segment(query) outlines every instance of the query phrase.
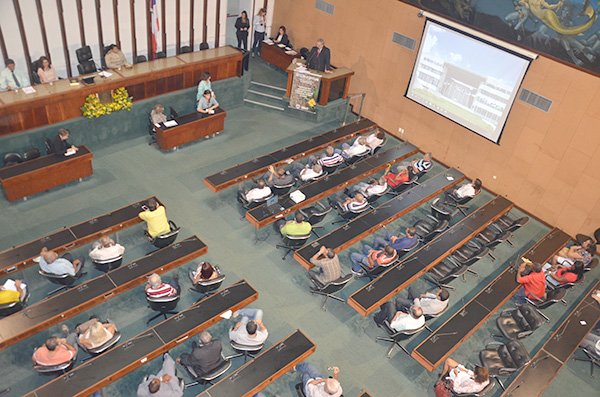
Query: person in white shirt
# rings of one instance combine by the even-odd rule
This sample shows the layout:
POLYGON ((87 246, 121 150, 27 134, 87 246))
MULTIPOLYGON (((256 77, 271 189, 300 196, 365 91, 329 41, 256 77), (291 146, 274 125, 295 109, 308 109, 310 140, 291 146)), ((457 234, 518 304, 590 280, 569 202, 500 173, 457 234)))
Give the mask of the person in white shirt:
POLYGON ((472 394, 481 392, 489 383, 489 373, 487 368, 476 366, 474 372, 468 369, 451 358, 450 357, 445 360, 443 369, 439 378, 438 381, 441 381, 446 375, 448 379, 453 381, 452 389, 455 394, 472 394))
POLYGON ((301 163, 297 162, 292 164, 290 168, 290 173, 300 180, 304 182, 311 181, 323 175, 323 167, 319 164, 314 164, 311 166, 310 164, 304 165, 301 163))
POLYGON ((453 195, 460 199, 467 198, 472 198, 480 193, 482 187, 482 183, 480 179, 475 179, 472 183, 464 185, 454 190, 453 191, 453 195))
POLYGON ((15 62, 11 59, 7 59, 5 63, 6 64, 6 68, 0 72, 0 91, 9 91, 21 89, 21 88, 30 86, 30 82, 28 77, 26 75, 15 69, 15 62))
POLYGON ((262 344, 265 342, 268 336, 268 331, 262 321, 263 315, 263 311, 259 309, 243 308, 233 314, 234 318, 241 316, 240 321, 235 324, 233 328, 229 332, 229 336, 230 340, 236 343, 248 346, 254 346, 262 344))
POLYGON ((304 362, 296 365, 292 370, 301 373, 304 393, 307 397, 340 397, 343 391, 339 381, 339 367, 332 367, 333 373, 333 377, 329 378, 321 373, 316 367, 311 364, 304 362))
POLYGON ((107 236, 102 236, 100 240, 94 243, 92 249, 89 254, 90 258, 94 261, 106 261, 114 259, 124 254, 125 248, 119 244, 115 243, 111 238, 107 236))
POLYGON ((258 13, 254 19, 254 34, 252 50, 252 56, 256 56, 259 55, 260 46, 261 42, 265 39, 266 25, 266 9, 261 8, 258 13))
POLYGON ((391 328, 398 332, 411 330, 415 330, 421 328, 425 323, 425 318, 422 309, 418 306, 413 305, 408 313, 406 313, 398 310, 390 323, 391 328))
POLYGON ((370 148, 367 144, 367 137, 358 137, 351 146, 346 143, 342 144, 342 156, 347 159, 357 156, 365 154, 369 152, 370 148))
POLYGON ((385 134, 383 131, 377 130, 377 131, 371 134, 366 137, 366 144, 372 151, 376 149, 378 147, 384 142, 385 134))
POLYGON ((272 193, 271 189, 262 178, 257 182, 257 186, 244 193, 243 191, 240 191, 240 195, 244 197, 247 202, 252 202, 264 199, 264 198, 269 197, 272 193))
POLYGON ((421 308, 423 315, 437 315, 444 311, 448 307, 449 299, 449 293, 446 289, 441 288, 436 291, 432 291, 421 293, 412 286, 409 286, 407 298, 402 298, 400 297, 396 299, 396 307, 398 310, 407 311, 413 306, 417 306, 421 308))
POLYGON ((360 182, 353 186, 349 191, 351 195, 357 192, 362 193, 365 197, 369 197, 383 194, 388 188, 387 181, 382 176, 378 179, 372 179, 367 182, 360 182))

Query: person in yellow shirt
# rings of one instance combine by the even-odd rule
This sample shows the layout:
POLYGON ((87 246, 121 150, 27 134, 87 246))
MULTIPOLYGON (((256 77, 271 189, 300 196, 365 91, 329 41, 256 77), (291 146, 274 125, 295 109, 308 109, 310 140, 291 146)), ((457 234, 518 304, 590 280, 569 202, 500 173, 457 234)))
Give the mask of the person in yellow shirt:
POLYGON ((7 280, 7 283, 4 284, 4 286, 0 286, 0 304, 4 305, 16 302, 23 300, 26 294, 25 290, 25 286, 21 280, 15 280, 13 283, 12 280, 7 280))
POLYGON ((150 236, 154 238, 163 234, 170 232, 170 227, 165 208, 152 198, 148 200, 148 207, 137 215, 147 223, 147 231, 150 236))

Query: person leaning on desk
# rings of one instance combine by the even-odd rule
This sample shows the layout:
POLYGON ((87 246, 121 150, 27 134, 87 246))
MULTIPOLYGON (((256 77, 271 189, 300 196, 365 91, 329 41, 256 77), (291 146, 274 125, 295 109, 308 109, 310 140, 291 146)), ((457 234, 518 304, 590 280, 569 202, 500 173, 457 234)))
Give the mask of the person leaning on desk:
POLYGON ((69 130, 64 128, 60 128, 57 135, 51 140, 51 144, 53 152, 57 155, 69 155, 74 154, 80 149, 70 143, 66 140, 69 138, 69 130))
POLYGON ((324 46, 325 41, 321 38, 316 41, 316 46, 312 48, 307 58, 307 68, 317 70, 324 72, 331 73, 330 58, 330 49, 324 46))
POLYGON ((205 90, 202 96, 198 102, 197 112, 207 114, 214 114, 216 109, 220 106, 212 94, 211 90, 205 90))

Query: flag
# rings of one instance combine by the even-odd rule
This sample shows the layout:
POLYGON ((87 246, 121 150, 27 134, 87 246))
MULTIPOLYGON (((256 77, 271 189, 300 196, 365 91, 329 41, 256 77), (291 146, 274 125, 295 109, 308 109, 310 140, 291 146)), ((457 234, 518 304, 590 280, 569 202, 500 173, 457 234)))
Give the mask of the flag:
POLYGON ((157 0, 152 0, 151 16, 152 22, 152 59, 155 59, 157 51, 158 45, 158 38, 160 30, 159 18, 158 13, 157 4, 157 0))

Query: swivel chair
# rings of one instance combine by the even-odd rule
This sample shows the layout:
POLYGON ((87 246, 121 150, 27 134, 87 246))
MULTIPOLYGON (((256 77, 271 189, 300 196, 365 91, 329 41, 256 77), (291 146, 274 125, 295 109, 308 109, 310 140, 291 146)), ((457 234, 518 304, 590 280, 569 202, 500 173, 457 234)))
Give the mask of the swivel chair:
POLYGON ((201 51, 209 49, 209 44, 206 42, 201 42, 199 46, 199 50, 201 51))
POLYGON ((30 295, 29 292, 29 288, 26 288, 25 293, 25 297, 16 302, 7 303, 3 304, 0 304, 0 317, 8 316, 18 312, 22 310, 26 305, 30 295))
POLYGON ((215 293, 220 288, 226 277, 218 266, 214 266, 215 271, 218 273, 218 276, 213 279, 209 280, 202 280, 195 284, 194 283, 194 278, 193 269, 189 269, 188 275, 193 286, 189 290, 200 293, 201 295, 200 299, 210 296, 215 293))
POLYGON ((413 226, 416 230, 416 234, 422 242, 427 243, 432 240, 439 234, 446 230, 449 226, 448 220, 444 219, 439 219, 431 215, 427 215, 427 217, 416 222, 413 226))
POLYGON ((181 229, 173 222, 169 220, 170 231, 166 233, 160 235, 153 238, 148 236, 152 244, 156 247, 160 249, 165 247, 173 243, 176 239, 181 229))
POLYGON ((335 295, 336 293, 341 291, 349 284, 353 277, 352 273, 347 275, 343 275, 338 279, 333 281, 326 284, 323 284, 311 278, 312 283, 313 281, 313 286, 311 286, 310 291, 313 294, 325 296, 324 297, 321 308, 324 312, 326 310, 325 306, 328 299, 328 297, 341 302, 345 302, 345 300, 335 295))
POLYGON ((27 150, 23 153, 23 161, 29 161, 37 158, 40 157, 40 150, 34 147, 27 150))
POLYGON ((418 328, 413 330, 396 331, 391 327, 389 322, 385 320, 382 325, 377 325, 387 331, 388 337, 377 337, 375 341, 383 341, 391 343, 391 346, 388 351, 386 356, 389 360, 393 351, 394 347, 398 346, 402 350, 408 355, 410 356, 410 354, 406 348, 402 346, 400 342, 405 339, 409 338, 411 336, 419 333, 425 329, 425 324, 418 328))
POLYGON ((524 338, 531 334, 544 323, 544 321, 538 310, 536 310, 532 305, 524 304, 512 309, 504 310, 496 320, 497 327, 505 338, 511 340, 515 340, 524 338))
POLYGON ((314 205, 298 210, 312 226, 311 231, 318 239, 320 237, 316 230, 317 229, 322 229, 324 226, 318 226, 319 223, 323 221, 327 214, 332 211, 332 207, 328 205, 324 204, 320 202, 316 202, 314 205))
POLYGON ((306 244, 312 233, 307 233, 309 234, 296 236, 287 235, 283 236, 283 244, 278 244, 276 248, 284 248, 286 251, 281 260, 285 260, 288 254, 306 244))
POLYGON ((190 53, 192 52, 192 48, 189 46, 183 46, 182 48, 181 46, 180 52, 181 54, 190 53))
POLYGON ((287 184, 277 185, 274 184, 272 187, 272 190, 274 194, 278 196, 282 196, 288 193, 293 186, 295 185, 295 181, 293 181, 287 184))
POLYGON ((81 349, 86 352, 89 356, 80 360, 83 362, 87 361, 92 358, 103 353, 111 348, 117 344, 121 338, 121 334, 120 331, 116 331, 112 337, 112 338, 107 341, 101 345, 94 348, 87 348, 79 343, 78 339, 78 344, 81 349))
POLYGON ((76 356, 74 358, 67 362, 61 364, 53 365, 44 365, 34 364, 33 367, 36 372, 43 374, 54 375, 58 373, 65 373, 72 369, 76 360, 76 356))
POLYGON ((244 357, 244 364, 250 358, 254 359, 259 352, 264 348, 264 344, 254 345, 246 345, 238 343, 234 341, 230 341, 230 345, 237 353, 229 357, 230 358, 244 357))
POLYGON ((582 361, 590 363, 590 376, 593 377, 594 375, 594 366, 600 366, 600 356, 596 350, 588 349, 590 348, 580 346, 579 349, 584 353, 586 357, 585 358, 575 357, 572 358, 576 361, 582 361))
POLYGON ((6 167, 18 164, 22 162, 23 162, 23 160, 22 156, 18 153, 14 153, 10 152, 12 153, 6 153, 3 158, 3 167, 6 167))
POLYGON ((135 63, 142 63, 147 62, 147 57, 144 55, 138 55, 135 59, 135 63))
POLYGON ((521 342, 516 340, 505 343, 497 342, 490 342, 479 354, 480 360, 483 366, 488 369, 490 377, 494 377, 503 390, 505 389, 500 377, 508 377, 527 365, 531 362, 530 356, 521 342))
POLYGON ((177 295, 172 297, 156 298, 152 298, 147 296, 146 298, 150 308, 158 313, 145 322, 147 325, 156 319, 162 316, 166 321, 168 313, 174 315, 179 313, 175 309, 178 303, 180 298, 180 294, 177 295))
POLYGON ((192 387, 201 384, 208 384, 213 385, 215 380, 227 372, 231 368, 232 364, 232 360, 228 357, 222 356, 222 360, 220 364, 213 370, 208 373, 204 374, 199 374, 195 371, 193 367, 184 365, 184 367, 190 376, 193 380, 193 382, 184 385, 182 389, 192 387))
POLYGON ((83 263, 82 263, 74 276, 67 274, 58 275, 52 273, 48 273, 40 269, 38 271, 39 274, 47 279, 52 283, 61 285, 62 286, 48 293, 47 296, 50 296, 62 291, 70 289, 75 287, 74 282, 86 274, 83 270, 83 263))
POLYGON ((123 259, 123 255, 118 256, 118 257, 105 260, 92 260, 92 262, 96 268, 104 272, 108 272, 116 269, 120 267, 122 263, 123 259))

